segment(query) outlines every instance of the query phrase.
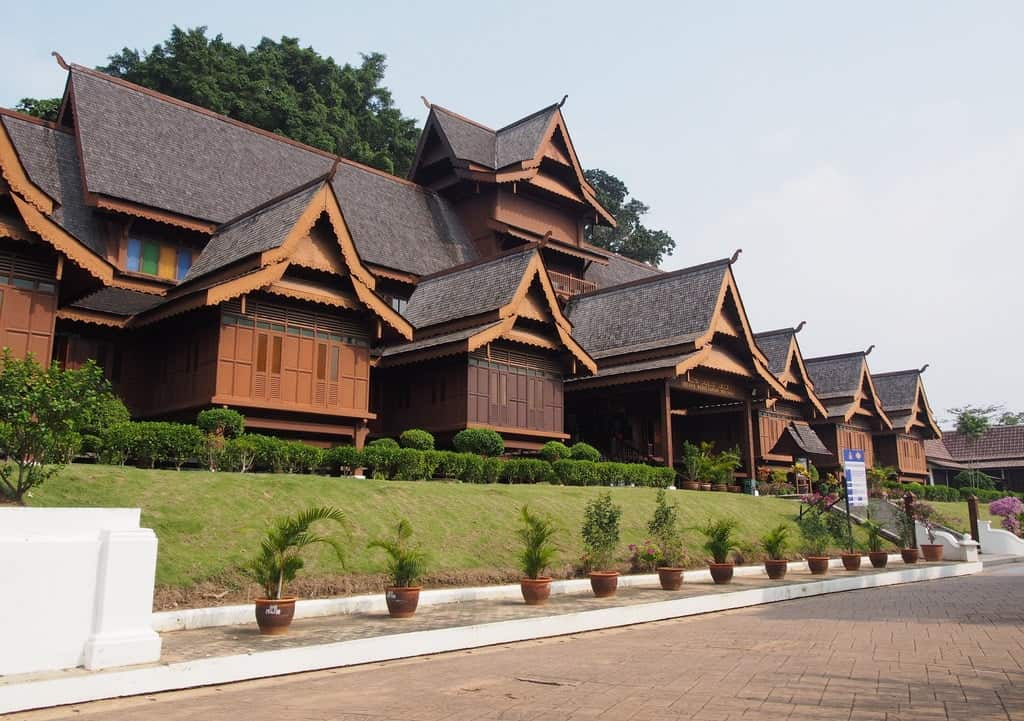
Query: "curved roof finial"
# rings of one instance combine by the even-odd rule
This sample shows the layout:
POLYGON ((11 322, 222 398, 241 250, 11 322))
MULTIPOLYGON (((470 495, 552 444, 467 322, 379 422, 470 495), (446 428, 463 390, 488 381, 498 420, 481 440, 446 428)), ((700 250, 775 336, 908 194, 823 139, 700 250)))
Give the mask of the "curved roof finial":
POLYGON ((864 352, 863 355, 865 356, 870 355, 870 354, 873 350, 875 348, 875 344, 871 344, 864 352))
POLYGON ((918 371, 919 374, 922 374, 929 368, 930 364, 926 362, 918 371))
POLYGON ((432 106, 428 100, 425 96, 421 95, 420 98, 424 105, 428 110, 432 110, 432 106))
POLYGON ((732 265, 736 263, 740 255, 743 251, 743 248, 738 248, 731 257, 728 264, 732 265))
POLYGON ((60 53, 56 51, 52 51, 51 55, 56 58, 57 63, 61 68, 65 70, 69 70, 70 66, 66 62, 63 57, 60 53))
POLYGON ((558 107, 561 108, 565 103, 568 97, 568 94, 565 94, 561 100, 558 104, 558 107))
POLYGON ((794 334, 798 333, 803 329, 806 324, 806 320, 801 320, 797 326, 793 329, 794 334))

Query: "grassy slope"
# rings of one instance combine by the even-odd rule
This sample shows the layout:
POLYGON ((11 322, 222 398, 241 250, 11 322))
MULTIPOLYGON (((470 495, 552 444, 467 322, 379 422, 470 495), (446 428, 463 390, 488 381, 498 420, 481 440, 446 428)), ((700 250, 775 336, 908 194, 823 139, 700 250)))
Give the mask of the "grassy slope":
MULTIPOLYGON (((597 488, 492 485, 482 486, 439 482, 396 482, 310 476, 158 471, 106 466, 73 465, 35 491, 30 503, 35 506, 73 506, 142 507, 143 525, 154 529, 160 541, 157 577, 158 585, 183 586, 232 574, 239 561, 252 554, 269 520, 311 505, 328 504, 342 508, 350 517, 352 530, 348 572, 379 572, 380 557, 364 549, 368 539, 386 532, 398 517, 407 517, 431 555, 433 571, 440 573, 480 569, 505 570, 515 568, 517 511, 524 503, 554 518, 560 530, 561 562, 574 563, 582 552, 578 531, 585 502, 602 490, 597 488)), ((741 541, 750 549, 769 527, 793 519, 798 506, 792 501, 732 494, 679 491, 669 494, 678 504, 693 565, 705 557, 699 547, 702 537, 692 528, 712 515, 733 515, 741 521, 741 541)), ((613 499, 623 507, 622 546, 644 540, 646 523, 654 507, 655 491, 651 489, 611 488, 613 499)), ((338 573, 341 569, 325 548, 317 547, 307 567, 310 575, 338 573)))
MULTIPOLYGON (((942 502, 926 501, 929 505, 933 506, 940 515, 944 525, 965 532, 969 532, 969 515, 967 501, 955 502, 942 502)), ((1001 528, 1001 517, 988 514, 988 503, 979 502, 978 506, 979 514, 979 521, 991 520, 993 528, 1001 528)))

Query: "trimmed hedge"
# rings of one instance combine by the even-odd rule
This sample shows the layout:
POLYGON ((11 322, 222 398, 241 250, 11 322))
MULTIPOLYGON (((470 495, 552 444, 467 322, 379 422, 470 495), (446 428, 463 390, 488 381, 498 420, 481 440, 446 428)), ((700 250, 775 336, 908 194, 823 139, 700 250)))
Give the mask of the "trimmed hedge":
POLYGON ((456 451, 467 453, 475 453, 479 455, 491 457, 500 456, 504 451, 504 442, 500 435, 493 430, 472 428, 459 431, 454 437, 452 442, 456 451))
POLYGON ((544 460, 524 458, 508 460, 502 465, 500 477, 502 482, 511 483, 529 483, 550 482, 555 479, 554 472, 550 463, 544 460))
POLYGON ((434 436, 425 430, 415 429, 408 429, 401 433, 399 439, 399 443, 401 447, 423 451, 430 451, 435 449, 435 441, 434 436))
POLYGON ((587 443, 579 442, 570 447, 570 455, 573 460, 597 462, 601 461, 601 453, 595 448, 587 443))

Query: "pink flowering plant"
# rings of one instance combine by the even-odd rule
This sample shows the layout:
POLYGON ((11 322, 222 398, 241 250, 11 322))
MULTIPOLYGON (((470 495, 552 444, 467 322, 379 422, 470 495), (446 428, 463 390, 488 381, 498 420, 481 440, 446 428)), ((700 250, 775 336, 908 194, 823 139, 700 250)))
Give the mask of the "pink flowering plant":
POLYGON ((989 513, 992 515, 1002 516, 1001 524, 1004 529, 1018 536, 1021 536, 1021 515, 1024 514, 1024 503, 1017 497, 1009 496, 991 502, 988 507, 989 513))
POLYGON ((660 558, 661 554, 657 546, 649 540, 645 540, 641 543, 637 544, 629 544, 628 549, 630 553, 630 560, 631 568, 636 571, 653 571, 657 562, 660 558))

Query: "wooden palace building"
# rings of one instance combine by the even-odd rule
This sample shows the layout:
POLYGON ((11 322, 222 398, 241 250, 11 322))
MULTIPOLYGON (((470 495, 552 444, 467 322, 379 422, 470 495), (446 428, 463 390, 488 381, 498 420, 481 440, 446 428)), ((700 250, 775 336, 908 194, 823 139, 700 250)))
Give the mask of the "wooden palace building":
MULTIPOLYGON (((409 177, 398 178, 63 60, 68 82, 55 124, 0 109, 0 345, 72 368, 94 358, 138 418, 191 419, 201 408, 230 405, 244 413, 250 428, 326 444, 354 442, 419 426, 445 440, 462 428, 494 428, 512 450, 535 450, 550 439, 586 440, 609 458, 675 464, 684 441, 712 440, 719 450, 739 446, 746 476, 760 464, 784 464, 808 453, 830 464, 841 447, 870 448, 875 433, 881 454, 934 432, 922 387, 909 405, 895 389, 896 428, 860 354, 803 361, 794 329, 753 335, 733 273, 735 257, 667 273, 585 243, 586 226, 616 224, 588 184, 558 103, 496 130, 431 104, 409 177)), ((878 377, 881 391, 897 384, 878 377)))

